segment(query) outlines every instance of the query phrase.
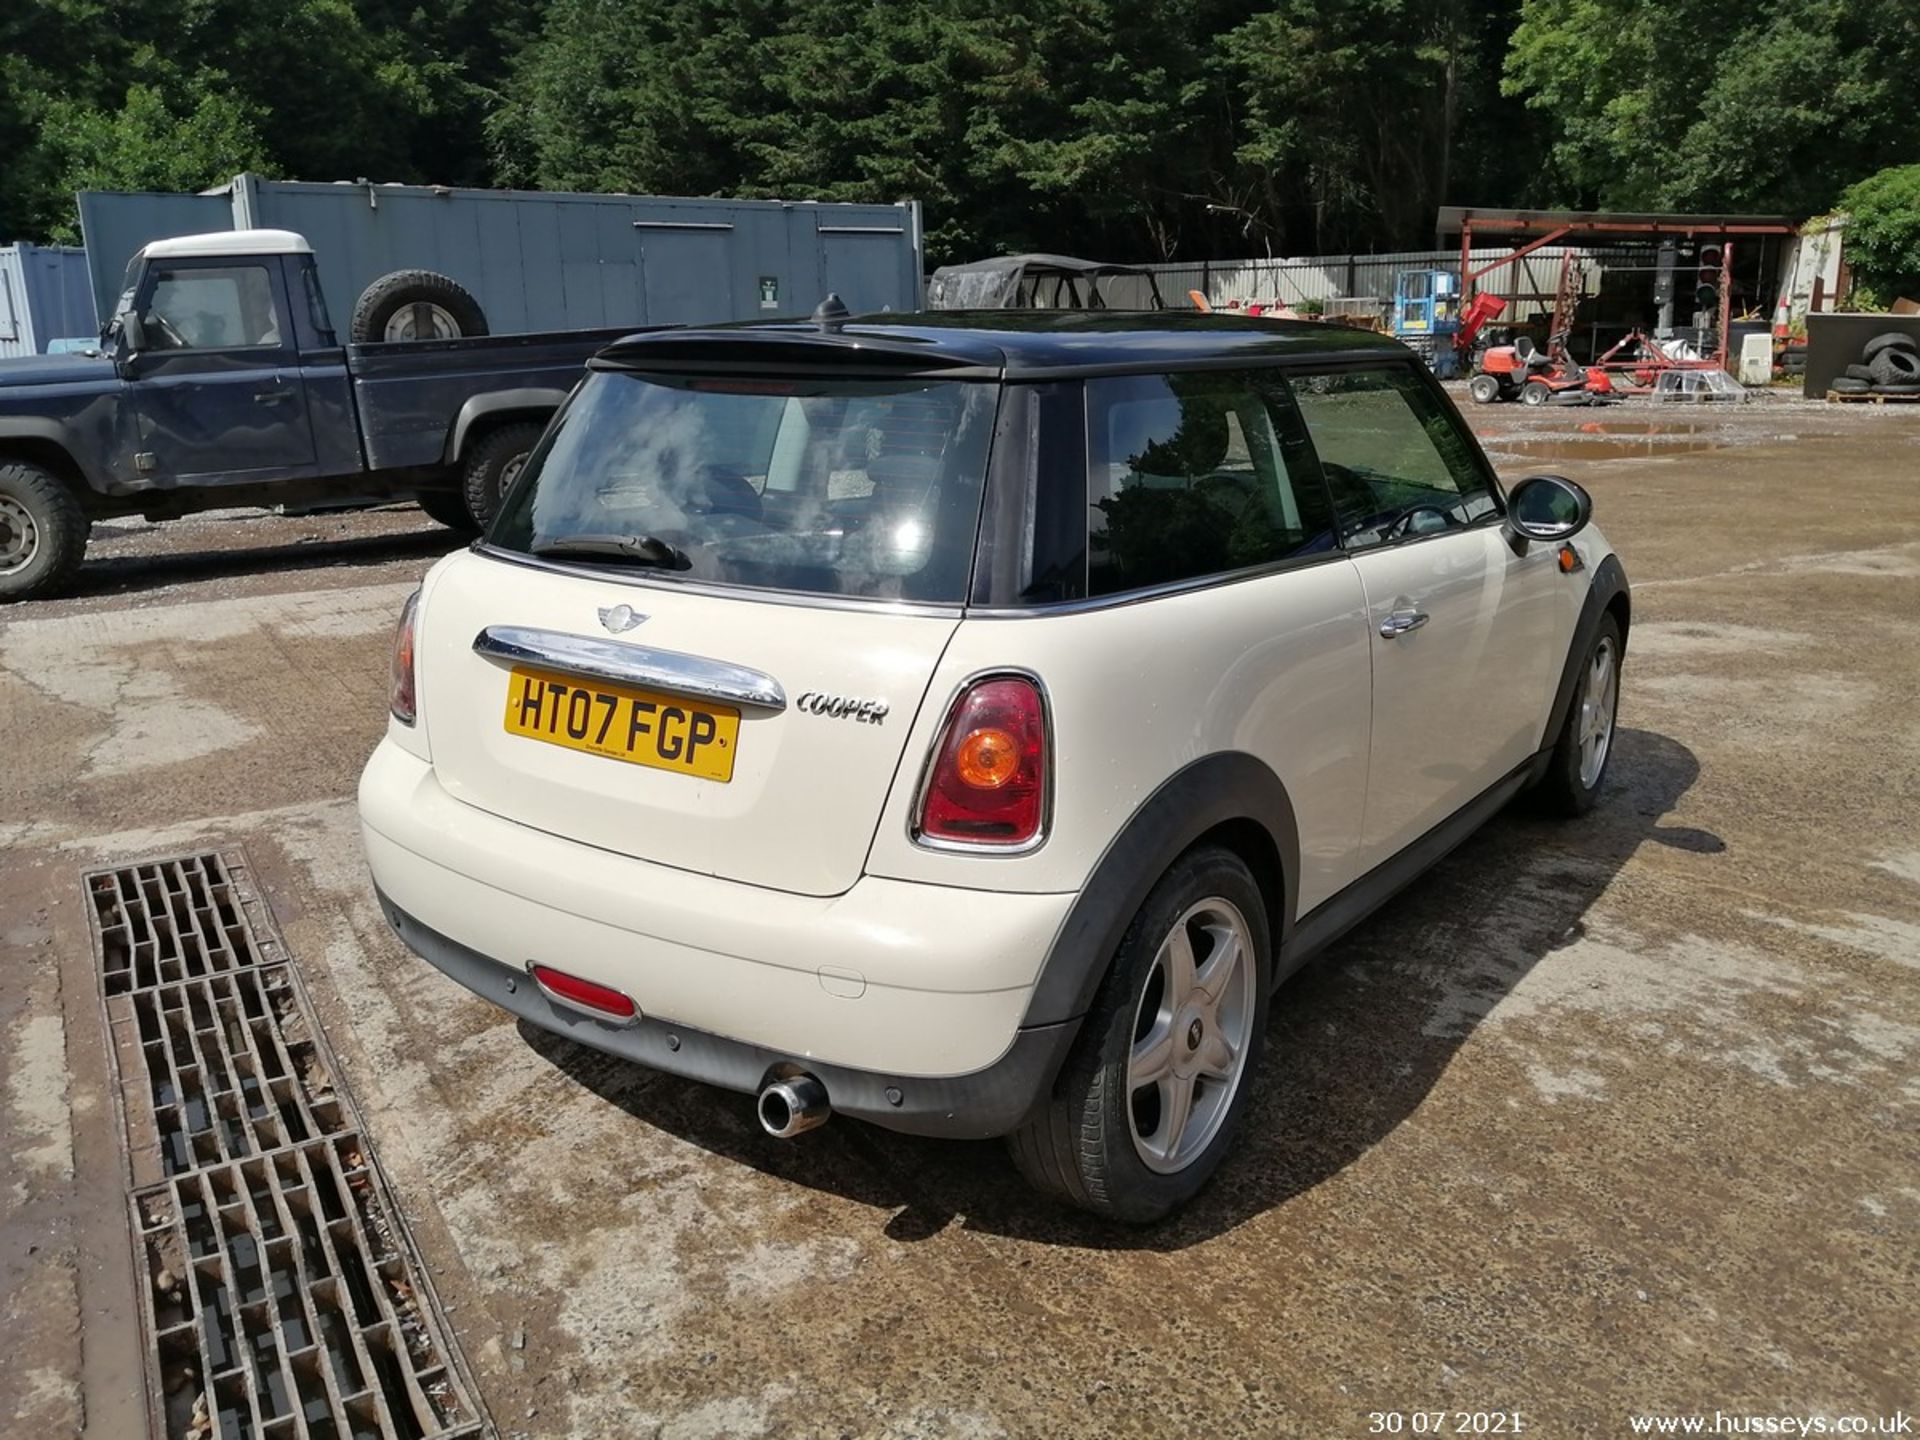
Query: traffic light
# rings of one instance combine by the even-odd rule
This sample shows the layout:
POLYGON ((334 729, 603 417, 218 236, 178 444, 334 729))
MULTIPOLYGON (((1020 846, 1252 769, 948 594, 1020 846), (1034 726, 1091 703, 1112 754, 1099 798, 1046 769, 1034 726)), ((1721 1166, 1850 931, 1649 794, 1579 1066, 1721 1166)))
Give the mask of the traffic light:
POLYGON ((1719 309, 1723 262, 1723 251, 1720 245, 1701 245, 1696 258, 1697 270, 1695 297, 1695 307, 1697 312, 1715 312, 1719 309))

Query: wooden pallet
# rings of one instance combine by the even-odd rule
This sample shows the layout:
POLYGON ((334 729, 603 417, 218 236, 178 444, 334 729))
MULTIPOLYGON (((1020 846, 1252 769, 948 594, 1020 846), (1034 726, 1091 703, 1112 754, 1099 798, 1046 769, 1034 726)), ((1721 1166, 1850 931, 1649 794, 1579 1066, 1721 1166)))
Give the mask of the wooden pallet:
POLYGON ((1888 403, 1909 403, 1920 402, 1920 394, 1845 393, 1829 390, 1825 397, 1828 402, 1842 403, 1859 402, 1888 403))

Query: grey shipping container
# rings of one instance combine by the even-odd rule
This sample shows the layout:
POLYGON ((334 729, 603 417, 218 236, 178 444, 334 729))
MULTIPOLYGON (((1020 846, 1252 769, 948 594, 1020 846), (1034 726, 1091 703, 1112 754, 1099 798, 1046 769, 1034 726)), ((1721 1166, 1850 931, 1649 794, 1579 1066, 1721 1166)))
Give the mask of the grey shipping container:
POLYGON ((455 189, 450 187, 268 181, 245 173, 219 189, 199 195, 82 191, 79 205, 95 307, 102 320, 112 313, 127 260, 150 240, 227 229, 280 228, 296 231, 311 241, 336 328, 344 335, 350 310, 369 282, 394 270, 420 268, 447 274, 477 296, 493 334, 805 315, 831 290, 855 312, 918 309, 923 275, 919 202, 854 204, 455 189))
POLYGON ((44 247, 24 243, 0 248, 0 357, 11 358, 46 353, 53 341, 77 339, 97 340, 99 326, 90 290, 85 251, 75 247, 44 247))

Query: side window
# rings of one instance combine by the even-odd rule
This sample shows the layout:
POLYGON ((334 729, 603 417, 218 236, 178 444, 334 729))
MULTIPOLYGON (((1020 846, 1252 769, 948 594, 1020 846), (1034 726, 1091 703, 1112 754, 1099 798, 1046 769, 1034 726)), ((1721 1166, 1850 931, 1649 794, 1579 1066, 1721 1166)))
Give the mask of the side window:
POLYGON ((1423 380, 1404 366, 1291 377, 1294 395, 1338 510, 1343 541, 1350 548, 1360 548, 1469 525, 1498 508, 1490 483, 1453 418, 1436 402, 1423 380))
POLYGON ((156 349, 195 350, 279 346, 282 342, 270 274, 264 266, 247 265, 215 268, 191 268, 159 271, 145 314, 149 345, 156 349))
POLYGON ((310 262, 301 266, 302 283, 308 307, 310 322, 318 336, 326 343, 334 343, 335 337, 316 268, 310 262))
POLYGON ((1286 397, 1280 382, 1264 372, 1208 372, 1088 380, 1086 385, 1089 525, 1089 592, 1096 596, 1233 571, 1336 548, 1331 508, 1298 443, 1287 444, 1286 397))

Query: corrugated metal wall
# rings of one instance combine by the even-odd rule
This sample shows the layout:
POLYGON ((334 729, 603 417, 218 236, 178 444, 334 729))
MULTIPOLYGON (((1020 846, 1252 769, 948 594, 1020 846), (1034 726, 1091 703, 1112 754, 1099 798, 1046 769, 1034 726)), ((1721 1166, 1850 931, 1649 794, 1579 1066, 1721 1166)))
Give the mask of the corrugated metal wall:
POLYGON ((83 192, 79 198, 96 303, 110 313, 127 259, 148 240, 201 231, 262 227, 293 229, 311 241, 336 327, 344 335, 353 304, 369 282, 393 270, 421 268, 448 274, 477 296, 494 333, 742 319, 809 313, 830 288, 855 312, 918 305, 921 266, 918 206, 675 198, 265 181, 245 174, 219 192, 201 196, 83 192))
POLYGON ((77 247, 43 247, 24 243, 0 248, 0 357, 17 357, 45 353, 53 340, 97 337, 98 330, 90 288, 85 252, 77 247))

